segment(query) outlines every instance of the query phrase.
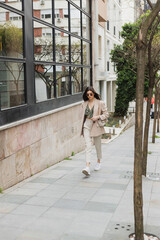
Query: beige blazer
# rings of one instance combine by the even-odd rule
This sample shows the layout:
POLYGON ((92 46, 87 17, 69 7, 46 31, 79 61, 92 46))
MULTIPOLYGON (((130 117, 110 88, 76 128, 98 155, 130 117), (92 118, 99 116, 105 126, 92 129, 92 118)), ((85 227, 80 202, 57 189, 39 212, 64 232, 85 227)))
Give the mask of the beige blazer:
MULTIPOLYGON (((108 118, 108 114, 107 109, 104 102, 100 100, 96 99, 94 101, 94 111, 93 116, 97 116, 100 115, 100 119, 103 120, 107 119, 108 118)), ((100 135, 104 133, 105 133, 104 127, 99 127, 98 123, 97 122, 96 120, 93 124, 92 128, 91 129, 90 135, 91 137, 95 137, 100 135)), ((84 118, 85 116, 85 110, 88 103, 88 101, 84 101, 82 104, 82 111, 81 128, 81 135, 83 135, 84 118)))

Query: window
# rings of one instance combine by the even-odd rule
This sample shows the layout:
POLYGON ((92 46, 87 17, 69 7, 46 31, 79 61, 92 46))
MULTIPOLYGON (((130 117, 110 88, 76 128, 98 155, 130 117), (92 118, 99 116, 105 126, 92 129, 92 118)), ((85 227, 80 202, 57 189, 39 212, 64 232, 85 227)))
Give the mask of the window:
POLYGON ((69 18, 68 5, 68 1, 64 1, 54 0, 54 6, 55 8, 54 13, 55 21, 55 25, 68 31, 69 25, 69 18))
POLYGON ((102 54, 102 41, 101 36, 98 36, 98 41, 99 53, 99 57, 101 60, 102 54))
POLYGON ((71 19, 71 32, 79 36, 81 36, 81 28, 80 15, 80 11, 78 9, 71 5, 71 13, 70 11, 71 19))
POLYGON ((13 0, 5 2, 0 0, 1 4, 0 9, 0 24, 1 28, 0 35, 0 125, 6 124, 54 109, 82 100, 82 92, 87 85, 92 85, 92 65, 91 50, 92 46, 91 37, 91 17, 90 13, 91 5, 91 0, 74 0, 70 1, 66 0, 48 0, 42 1, 36 0, 19 1, 13 0))
POLYGON ((71 37, 71 62, 74 64, 81 64, 81 40, 77 38, 73 37, 71 37))
POLYGON ((107 30, 109 31, 110 30, 109 25, 109 20, 107 20, 107 30))
POLYGON ((70 90, 70 78, 69 67, 63 66, 57 66, 56 69, 56 81, 57 97, 66 96, 64 95, 69 95, 71 93, 70 90))
POLYGON ((36 102, 44 101, 48 99, 54 98, 54 81, 53 66, 49 65, 38 64, 36 65, 35 66, 35 77, 36 95, 36 102))
POLYGON ((107 71, 111 70, 110 69, 110 63, 111 62, 107 61, 107 71))
POLYGON ((88 0, 82 0, 82 7, 85 12, 89 14, 90 14, 90 1, 88 0))
POLYGON ((114 25, 114 32, 113 30, 115 36, 116 34, 116 27, 114 25))

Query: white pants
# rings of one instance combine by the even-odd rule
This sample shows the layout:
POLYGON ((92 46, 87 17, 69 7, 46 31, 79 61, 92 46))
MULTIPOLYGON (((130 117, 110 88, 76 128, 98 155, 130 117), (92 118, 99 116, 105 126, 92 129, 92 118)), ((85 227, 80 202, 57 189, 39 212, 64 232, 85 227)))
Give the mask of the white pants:
MULTIPOLYGON (((86 162, 91 162, 91 158, 92 142, 92 137, 90 137, 90 132, 93 124, 92 120, 86 119, 85 123, 84 124, 83 133, 84 131, 85 146, 86 158, 86 162)), ((101 145, 101 134, 100 136, 94 137, 93 138, 96 150, 97 155, 97 159, 101 160, 102 156, 101 145)))

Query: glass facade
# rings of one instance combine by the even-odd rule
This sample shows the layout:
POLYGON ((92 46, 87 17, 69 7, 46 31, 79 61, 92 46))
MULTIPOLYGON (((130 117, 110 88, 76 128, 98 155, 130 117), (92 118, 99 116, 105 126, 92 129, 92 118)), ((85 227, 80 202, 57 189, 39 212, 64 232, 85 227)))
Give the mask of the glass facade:
POLYGON ((91 0, 20 0, 0 0, 0 125, 4 124, 47 111, 81 100, 82 92, 86 86, 92 84, 91 29, 91 0))

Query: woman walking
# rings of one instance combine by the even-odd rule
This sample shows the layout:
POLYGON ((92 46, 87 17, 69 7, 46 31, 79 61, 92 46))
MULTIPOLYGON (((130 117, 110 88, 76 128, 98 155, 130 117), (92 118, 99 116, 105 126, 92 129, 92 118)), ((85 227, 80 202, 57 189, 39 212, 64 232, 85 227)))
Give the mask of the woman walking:
POLYGON ((91 175, 90 174, 90 166, 91 158, 92 138, 93 138, 96 150, 97 156, 97 162, 95 167, 94 170, 99 171, 101 167, 102 152, 101 147, 101 137, 103 133, 105 133, 104 127, 102 122, 107 119, 108 115, 108 113, 104 102, 100 100, 100 98, 99 94, 95 91, 93 87, 87 87, 83 95, 83 98, 84 102, 82 105, 82 129, 81 133, 84 137, 85 141, 86 161, 86 167, 81 172, 87 176, 91 175))

